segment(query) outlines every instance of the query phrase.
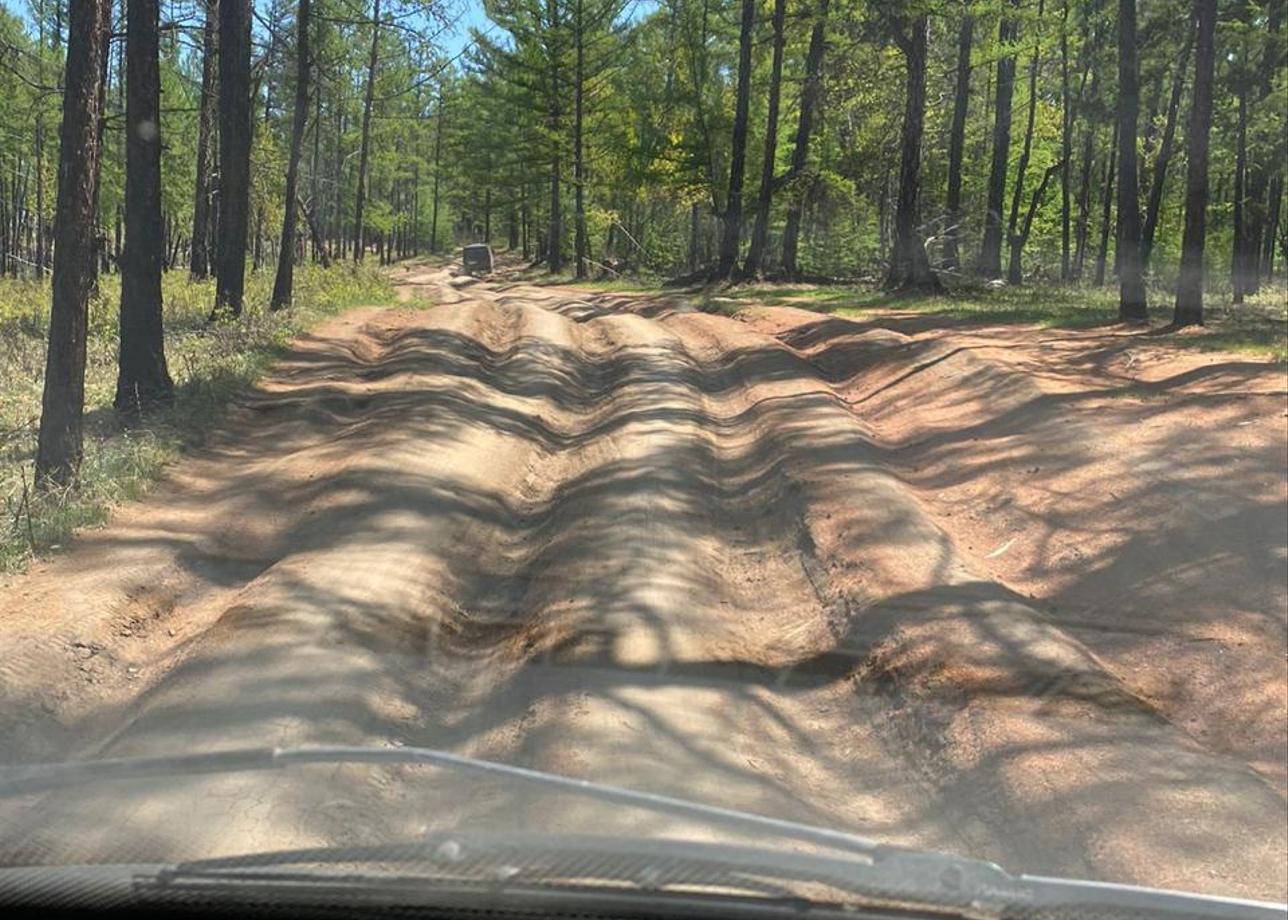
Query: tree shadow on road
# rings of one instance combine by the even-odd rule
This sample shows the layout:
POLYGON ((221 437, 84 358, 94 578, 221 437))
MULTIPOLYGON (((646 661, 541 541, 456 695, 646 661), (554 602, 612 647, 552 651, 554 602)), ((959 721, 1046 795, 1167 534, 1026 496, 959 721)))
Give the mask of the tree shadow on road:
MULTIPOLYGON (((1048 477, 1095 476, 1100 459, 1077 434, 1053 454, 1024 443, 1091 393, 1047 394, 981 367, 959 398, 1008 408, 970 428, 934 427, 898 439, 879 436, 888 399, 961 362, 888 335, 873 343, 835 326, 728 348, 717 359, 696 356, 680 337, 579 347, 521 330, 500 344, 463 326, 412 324, 365 346, 306 339, 241 410, 237 430, 195 459, 194 486, 126 525, 81 538, 101 548, 149 548, 237 595, 140 698, 101 752, 113 756, 247 744, 360 743, 438 746, 527 766, 998 859, 1014 869, 1195 886, 1185 873, 1216 864, 1231 891, 1282 883, 1255 873, 1282 860, 1283 801, 1241 763, 1199 746, 1097 658, 1094 631, 1118 623, 1107 608, 1067 617, 1073 598, 1135 589, 1165 533, 1131 534, 1070 566, 1062 593, 1036 604, 980 572, 926 514, 918 490, 949 492, 998 466, 1046 469, 1048 477), (1250 830, 1258 829, 1249 867, 1236 867, 1250 830), (855 392, 833 387, 865 374, 855 392)), ((348 768, 293 785, 275 782, 275 805, 254 819, 305 843, 360 835, 394 837, 444 825, 561 827, 609 820, 649 835, 690 829, 654 815, 607 816, 588 804, 408 768, 369 772, 360 779, 348 768)), ((45 846, 67 826, 115 823, 130 852, 230 844, 174 820, 202 785, 188 777, 161 785, 149 814, 121 829, 119 797, 78 793, 39 817, 45 846)), ((1200 574, 1219 562, 1260 576, 1282 563, 1274 506, 1248 505, 1225 523, 1252 534, 1232 545, 1188 544, 1187 565, 1200 574)), ((1144 638, 1200 626, 1210 614, 1178 603, 1139 625, 1144 638)), ((1053 505, 1043 539, 1097 526, 1097 509, 1078 506, 1067 520, 1053 505)), ((1202 587, 1172 571, 1153 573, 1154 601, 1202 587)), ((1191 473, 1215 489, 1238 489, 1221 458, 1191 473)), ((250 779, 217 793, 232 802, 256 794, 250 779)), ((575 325, 613 327, 612 310, 575 325)), ((1053 567, 1059 548, 1036 550, 1053 567)))

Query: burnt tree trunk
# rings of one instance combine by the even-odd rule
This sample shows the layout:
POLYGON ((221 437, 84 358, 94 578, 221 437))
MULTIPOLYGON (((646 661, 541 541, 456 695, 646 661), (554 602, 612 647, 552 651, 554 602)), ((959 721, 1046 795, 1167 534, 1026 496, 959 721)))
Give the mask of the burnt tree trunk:
POLYGON ((378 65, 381 0, 374 0, 372 20, 372 37, 368 61, 361 130, 357 182, 355 194, 353 237, 353 260, 360 263, 364 257, 366 245, 364 212, 367 192, 366 186, 370 147, 370 124, 374 100, 374 86, 378 65))
MULTIPOLYGON (((986 277, 995 278, 1001 276, 1001 251, 1003 231, 1003 210, 1005 198, 1005 183, 1009 160, 1011 117, 1015 71, 1015 55, 1004 49, 997 63, 992 149, 983 237, 978 262, 978 272, 986 277)), ((999 44, 1005 46, 1015 41, 1018 27, 1012 15, 1003 15, 999 27, 999 44)), ((1011 9, 1018 7, 1018 0, 1010 0, 1011 9)))
POLYGON ((1268 200, 1269 205, 1260 262, 1261 266, 1262 278, 1267 281, 1272 280, 1274 268, 1275 244, 1278 234, 1282 210, 1283 186, 1283 175, 1276 175, 1270 181, 1268 200))
POLYGON ((1181 257, 1173 322, 1177 326, 1203 324, 1203 263, 1206 229, 1206 211, 1209 194, 1209 148, 1213 98, 1213 81, 1215 65, 1215 26, 1217 14, 1217 0, 1194 0, 1195 34, 1195 72, 1186 142, 1187 163, 1184 226, 1181 257))
POLYGON ((203 31, 202 87, 199 111, 193 217, 190 252, 190 273, 192 278, 199 280, 207 277, 212 261, 208 240, 211 227, 211 176, 213 169, 213 137, 215 126, 218 93, 217 82, 217 40, 218 0, 205 0, 205 19, 203 31))
POLYGON ((298 176, 301 153, 307 122, 310 85, 310 42, 309 37, 311 0, 299 0, 297 14, 296 81, 292 131, 287 169, 283 220, 275 281, 269 309, 279 309, 290 305, 292 298, 297 216, 298 176))
POLYGON ((93 218, 95 230, 94 240, 95 256, 94 260, 92 290, 97 294, 99 273, 108 271, 107 236, 102 221, 100 173, 106 123, 105 114, 109 75, 110 51, 110 35, 101 57, 97 93, 97 148, 101 154, 95 158, 93 218))
POLYGON ((774 0, 772 20, 773 47, 760 188, 758 196, 757 207, 748 253, 744 266, 744 275, 749 278, 759 276, 762 270, 768 234, 768 224, 775 184, 775 174, 784 41, 784 27, 786 11, 786 0, 774 0))
POLYGON ((95 193, 97 177, 100 68, 110 29, 110 0, 81 0, 70 7, 59 148, 59 178, 55 206, 50 327, 35 467, 37 484, 66 485, 73 480, 81 458, 88 301, 93 285, 95 193))
POLYGON ((127 70, 125 209, 125 241, 121 267, 121 294, 119 310, 119 364, 114 407, 126 416, 136 416, 174 396, 164 351, 161 281, 165 241, 161 199, 160 78, 159 66, 159 0, 127 0, 127 70))
POLYGON ((939 283, 931 269, 919 229, 919 191, 921 148, 924 122, 928 31, 928 16, 922 15, 911 21, 905 33, 902 25, 895 26, 895 40, 905 55, 906 73, 906 102, 901 137, 900 178, 896 201, 894 241, 886 283, 892 289, 938 289, 939 283))
POLYGON ((219 141, 219 235, 215 309, 212 315, 225 308, 234 318, 242 313, 245 284, 245 265, 249 217, 250 161, 252 130, 250 87, 250 0, 221 0, 219 7, 218 67, 220 136, 219 141))

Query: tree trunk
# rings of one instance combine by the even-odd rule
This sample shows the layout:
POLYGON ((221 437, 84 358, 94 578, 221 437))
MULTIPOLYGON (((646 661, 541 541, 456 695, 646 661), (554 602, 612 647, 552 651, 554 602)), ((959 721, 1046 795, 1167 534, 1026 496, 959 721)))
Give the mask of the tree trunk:
POLYGON ((325 224, 325 214, 318 215, 316 212, 323 208, 320 187, 320 173, 322 166, 321 140, 322 122, 322 83, 319 79, 314 91, 313 141, 310 170, 309 222, 313 245, 312 256, 315 261, 323 262, 325 241, 318 233, 318 224, 325 224))
POLYGON ((1210 129, 1212 120, 1213 82, 1215 63, 1215 26, 1217 15, 1217 0, 1194 0, 1195 34, 1195 71, 1191 108, 1186 140, 1187 162, 1185 208, 1182 252, 1173 322, 1177 326, 1203 323, 1203 260, 1205 241, 1209 178, 1208 171, 1210 129))
POLYGON ((701 205, 695 200, 690 206, 690 226, 687 261, 687 268, 689 272, 696 272, 700 257, 699 247, 700 233, 701 205))
POLYGON ((100 68, 110 32, 110 0, 81 0, 70 7, 59 148, 59 176, 55 208, 51 315, 35 470, 37 484, 66 485, 73 480, 81 458, 88 301, 93 283, 95 186, 97 177, 100 68))
POLYGON ((174 396, 164 351, 161 278, 165 239, 161 200, 160 83, 159 62, 159 0, 127 0, 127 79, 125 214, 125 245, 122 259, 119 335, 119 369, 114 402, 117 411, 134 417, 174 396))
MULTIPOLYGON (((1005 197, 1005 182, 1008 169, 1012 106, 1015 70, 1015 56, 1005 50, 997 63, 995 114, 992 142, 992 153, 983 236, 978 264, 978 272, 989 279, 1001 276, 1002 215, 1005 197)), ((999 27, 999 44, 1004 46, 1014 42, 1019 27, 1011 14, 1002 17, 999 27)), ((1012 10, 1018 8, 1018 0, 1008 0, 1012 10)))
POLYGON ((761 274, 768 233, 768 223, 775 183, 774 177, 776 164, 778 125, 784 41, 784 24, 786 12, 786 0, 774 0, 772 19, 773 44, 766 129, 764 144, 761 181, 756 214, 747 257, 744 266, 744 275, 749 278, 757 277, 761 274))
POLYGON ((1116 175, 1116 160, 1118 152, 1118 123, 1115 121, 1105 175, 1103 182, 1104 194, 1102 208, 1101 229, 1094 281, 1095 286, 1102 286, 1106 279, 1108 241, 1110 233, 1114 191, 1114 182, 1116 175))
POLYGON ((95 159, 93 218, 95 231, 94 241, 95 255, 92 273, 92 291, 98 292, 98 278, 100 271, 108 271, 107 238, 106 231, 102 222, 101 199, 101 183, 100 179, 102 160, 101 152, 104 148, 105 112, 108 87, 110 55, 110 36, 101 54, 99 75, 97 87, 97 101, 98 121, 96 138, 99 155, 95 159))
POLYGON ((442 88, 439 89, 435 130, 434 159, 434 170, 431 213, 430 253, 438 253, 438 229, 440 194, 441 159, 442 149, 444 112, 442 88))
POLYGON ((263 243, 264 214, 262 206, 255 209, 254 232, 252 238, 252 270, 257 273, 262 269, 264 256, 263 243))
MULTIPOLYGON (((1089 119, 1084 132, 1082 148, 1078 200, 1078 215, 1075 227, 1075 248, 1070 280, 1080 281, 1084 270, 1090 221, 1091 199, 1091 180, 1094 166, 1096 129, 1095 124, 1089 119)), ((1099 98, 1099 74, 1093 67, 1090 96, 1093 101, 1099 98)))
MULTIPOLYGON (((1018 164, 1007 230, 1007 240, 1009 251, 1007 282, 1016 286, 1022 282, 1021 261, 1023 238, 1018 229, 1019 215, 1027 169, 1031 156, 1033 135, 1035 124, 1037 96, 1037 78, 1040 60, 1040 43, 1035 41, 1029 67, 1027 118, 1021 153, 1018 164)), ((1043 0, 1039 0, 1038 15, 1040 20, 1044 11, 1043 0)))
POLYGON ((363 259, 366 247, 364 211, 367 191, 366 186, 370 146, 370 124, 374 99, 374 84, 377 72, 381 8, 381 0, 374 0, 372 20, 372 37, 369 55, 362 118, 357 183, 355 193, 355 202, 353 236, 354 245, 353 260, 360 263, 363 259))
POLYGON ((203 32, 202 86, 199 108, 193 219, 190 252, 190 274, 194 280, 206 279, 212 262, 209 246, 212 158, 218 93, 217 80, 217 42, 218 0, 205 0, 205 18, 203 32))
MULTIPOLYGON (((1267 214, 1267 192, 1270 181, 1270 168, 1282 169, 1284 129, 1280 121, 1273 152, 1264 149, 1264 142, 1254 144, 1258 148, 1247 160, 1245 167, 1245 192, 1243 208, 1243 294, 1256 294, 1260 288, 1262 243, 1267 214)), ((1279 1, 1266 3, 1267 29, 1260 33, 1261 57, 1257 70, 1250 75, 1256 95, 1248 103, 1253 113, 1258 113, 1275 86, 1275 74, 1281 71, 1285 44, 1280 36, 1282 19, 1288 4, 1279 1)))
POLYGON ((904 53, 906 61, 906 102, 901 138, 900 179, 895 210, 895 236, 886 286, 895 289, 938 289, 939 283, 931 269, 919 230, 919 181, 921 149, 924 122, 928 31, 928 16, 923 14, 910 22, 908 34, 903 33, 901 24, 896 26, 896 40, 904 53))
POLYGON ((1139 176, 1136 147, 1139 100, 1135 0, 1118 0, 1118 57, 1119 85, 1117 110, 1118 132, 1118 231, 1116 239, 1116 261, 1118 266, 1120 293, 1119 318, 1122 322, 1140 324, 1148 321, 1141 257, 1141 232, 1138 187, 1139 176))
POLYGON ((947 222, 944 239, 943 265, 947 270, 956 271, 960 266, 959 242, 960 238, 962 171, 966 122, 969 100, 974 19, 968 10, 964 15, 959 30, 957 48, 957 67, 955 79, 954 103, 949 140, 946 210, 947 222))
POLYGON ((1184 73, 1187 67, 1193 40, 1193 29, 1187 29, 1186 40, 1173 78, 1166 115, 1166 122, 1149 188, 1145 218, 1142 234, 1141 252, 1142 270, 1148 271, 1152 254, 1153 244, 1161 213, 1161 207, 1167 172, 1173 151, 1177 118, 1184 86, 1184 73))
MULTIPOLYGON (((561 202, 561 176, 562 168, 560 135, 562 115, 560 103, 560 72, 558 54, 553 52, 549 63, 550 69, 551 91, 548 117, 552 145, 550 167, 549 218, 546 260, 550 274, 561 272, 563 265, 562 238, 563 234, 561 202)), ((559 30, 558 0, 547 0, 547 9, 552 30, 559 30)))
POLYGON ((575 271, 577 279, 586 278, 587 240, 585 200, 585 166, 583 152, 583 121, 585 70, 584 47, 585 41, 584 0, 576 0, 574 30, 576 45, 575 49, 574 98, 574 131, 575 271))
POLYGON ((531 248, 531 218, 528 200, 529 192, 527 176, 525 171, 521 176, 520 226, 522 255, 526 261, 530 256, 531 248))
POLYGON ((1277 175, 1270 180, 1270 187, 1268 195, 1268 212, 1263 245, 1260 258, 1262 278, 1268 282, 1273 279, 1275 244, 1278 234, 1282 210, 1283 186, 1283 175, 1277 175))
POLYGON ((715 276, 719 279, 729 278, 739 253, 741 236, 742 204, 749 111, 751 70, 756 6, 755 0, 742 0, 737 85, 728 191, 719 255, 715 276))
POLYGON ((319 262, 324 269, 330 268, 331 262, 323 236, 323 232, 313 211, 297 198, 297 204, 308 226, 316 247, 319 262))
MULTIPOLYGON (((794 145, 792 162, 789 175, 794 182, 804 174, 808 161, 808 151, 812 129, 812 120, 820 89, 820 75, 825 46, 825 34, 829 0, 819 0, 818 11, 813 27, 805 64, 805 73, 800 96, 798 123, 794 145)), ((794 277, 799 275, 798 256, 800 229, 804 203, 804 195, 795 191, 790 197, 782 245, 782 263, 784 275, 794 277)))
POLYGON ((342 206, 342 192, 344 185, 344 174, 343 139, 345 123, 343 83, 337 83, 335 95, 335 139, 332 175, 333 179, 333 193, 331 213, 332 223, 331 245, 332 249, 332 259, 345 259, 344 247, 347 236, 344 231, 344 214, 342 206))
POLYGON ((1232 214, 1233 240, 1231 263, 1232 299, 1235 304, 1242 304, 1248 283, 1246 276, 1246 248, 1244 244, 1244 221, 1247 153, 1246 133, 1247 113, 1247 87, 1241 84, 1238 93, 1236 147, 1232 214))
POLYGON ((43 279, 45 271, 44 185, 44 134, 43 113, 41 107, 37 107, 34 137, 34 147, 36 182, 36 206, 34 220, 35 230, 34 275, 37 279, 43 279))
POLYGON ((250 0, 221 0, 219 7, 218 67, 220 136, 219 141, 219 236, 215 310, 226 309, 235 317, 241 314, 244 300, 245 266, 249 217, 250 163, 252 132, 250 86, 251 21, 250 0))
MULTIPOLYGON (((1070 84, 1068 26, 1070 0, 1063 0, 1061 12, 1061 32, 1060 36, 1062 120, 1061 125, 1061 270, 1060 277, 1062 282, 1067 282, 1071 275, 1071 172, 1074 111, 1070 84)), ((1080 91, 1085 84, 1085 70, 1080 91)))
POLYGON ((270 307, 275 310, 291 305, 296 241, 298 169, 306 126, 310 87, 310 41, 309 37, 311 0, 299 0, 297 12, 297 38, 296 49, 297 69, 292 131, 286 178, 283 225, 281 232, 277 269, 270 307))

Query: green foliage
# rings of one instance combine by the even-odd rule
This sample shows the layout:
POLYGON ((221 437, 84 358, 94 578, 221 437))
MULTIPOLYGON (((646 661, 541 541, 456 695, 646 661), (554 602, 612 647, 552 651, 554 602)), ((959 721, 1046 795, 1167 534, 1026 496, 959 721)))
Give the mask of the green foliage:
POLYGON ((295 276, 296 307, 273 314, 266 310, 272 283, 270 272, 249 274, 246 314, 239 320, 211 326, 205 322, 213 299, 213 282, 192 282, 184 272, 168 272, 163 280, 168 359, 177 394, 172 408, 148 418, 146 428, 125 428, 111 406, 115 386, 118 279, 104 276, 100 295, 91 305, 87 356, 85 453, 76 488, 36 494, 31 488, 36 426, 39 418, 49 299, 48 285, 26 280, 0 280, 0 476, 0 571, 15 568, 33 555, 59 546, 77 527, 100 523, 115 503, 139 496, 181 450, 199 442, 218 422, 234 397, 258 378, 292 338, 324 318, 351 306, 393 302, 388 279, 374 267, 355 270, 346 265, 327 270, 301 265, 295 276))

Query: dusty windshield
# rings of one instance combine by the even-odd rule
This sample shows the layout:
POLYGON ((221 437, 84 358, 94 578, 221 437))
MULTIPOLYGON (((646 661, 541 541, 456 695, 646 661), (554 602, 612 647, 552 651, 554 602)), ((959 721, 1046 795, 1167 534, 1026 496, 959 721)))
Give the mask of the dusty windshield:
POLYGON ((0 4, 3 189, 0 201, 0 866, 160 863, 277 851, 522 834, 523 841, 714 842, 809 852, 760 825, 542 782, 536 772, 996 864, 1008 871, 1283 903, 1288 894, 1288 222, 1285 210, 1285 2, 1010 0, 934 4, 864 0, 84 0, 0 4), (439 753, 522 770, 489 772, 448 760, 353 755, 109 768, 43 774, 40 790, 4 784, 30 765, 316 748, 439 753))

